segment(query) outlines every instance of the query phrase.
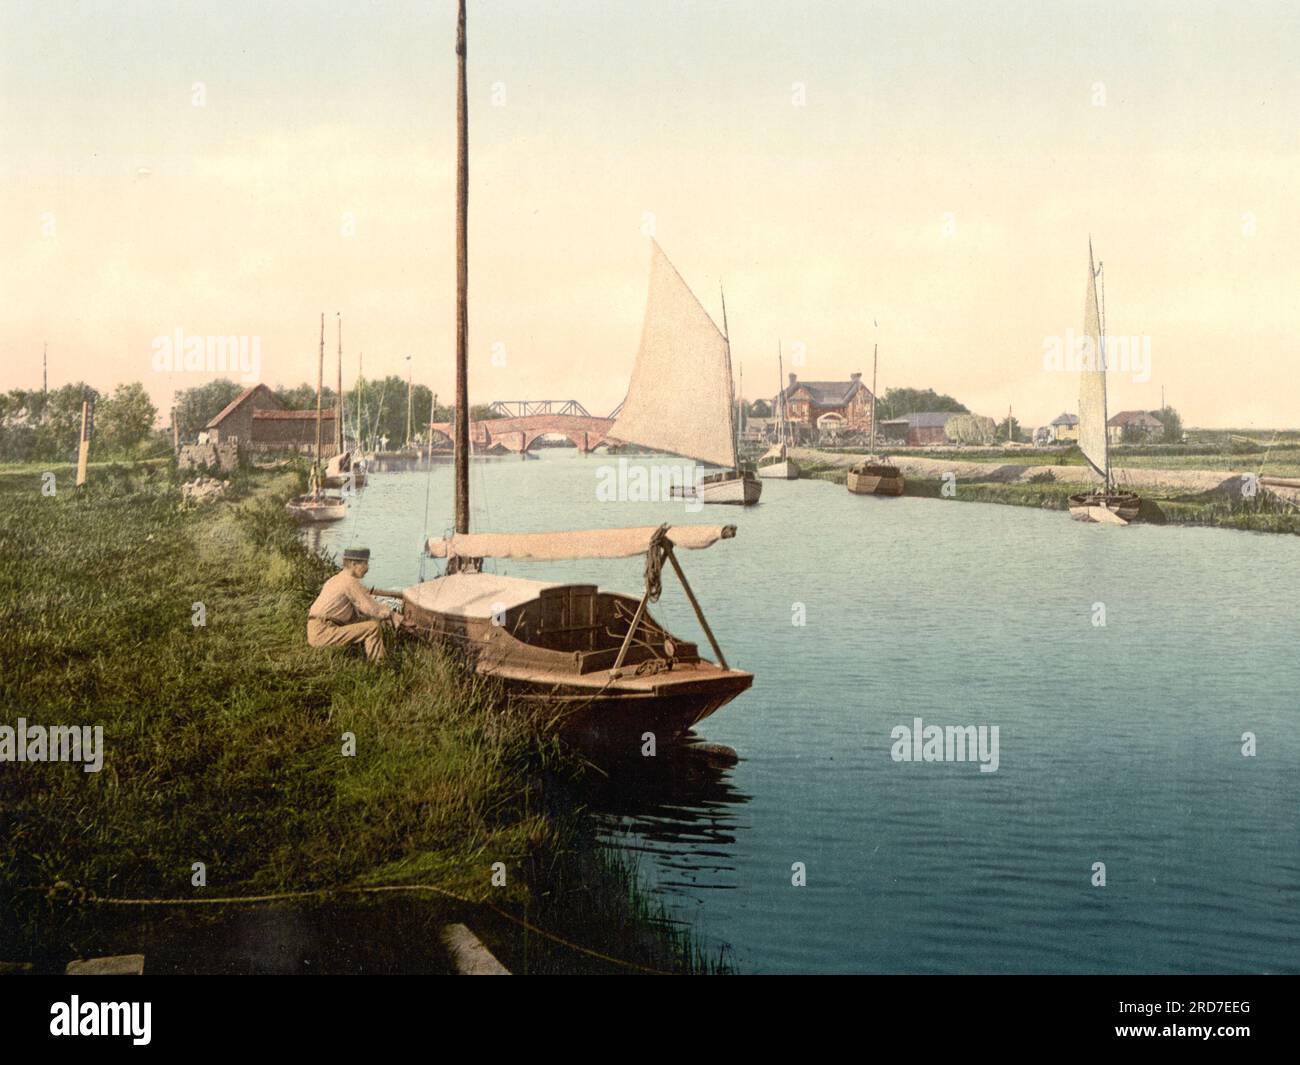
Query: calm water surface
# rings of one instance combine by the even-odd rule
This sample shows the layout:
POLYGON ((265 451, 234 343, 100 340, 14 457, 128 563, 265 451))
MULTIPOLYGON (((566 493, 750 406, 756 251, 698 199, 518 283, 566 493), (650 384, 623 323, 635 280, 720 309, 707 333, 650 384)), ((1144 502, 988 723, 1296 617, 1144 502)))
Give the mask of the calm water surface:
MULTIPOLYGON (((572 529, 691 521, 736 523, 737 538, 681 559, 730 663, 756 673, 754 688, 700 726, 702 738, 734 747, 742 760, 729 769, 671 753, 597 797, 608 843, 635 855, 642 875, 670 910, 711 949, 726 943, 741 970, 767 972, 1175 972, 1300 971, 1300 613, 1300 538, 1142 525, 1119 529, 1075 523, 1062 513, 940 500, 858 498, 827 482, 766 482, 759 506, 685 512, 682 503, 598 503, 598 475, 618 460, 547 450, 539 461, 491 460, 473 463, 474 528, 486 530, 572 529), (918 717, 927 724, 999 726, 999 769, 983 774, 974 763, 896 763, 890 731, 918 717), (1242 757, 1244 732, 1257 736, 1257 756, 1242 757), (1092 866, 1105 862, 1106 887, 1092 887, 1092 866), (791 886, 795 862, 806 865, 807 886, 791 886), (1092 624, 1102 603, 1106 625, 1092 624)), ((317 535, 330 551, 354 542, 372 547, 372 582, 399 588, 418 578, 423 532, 439 535, 451 525, 451 470, 437 465, 432 472, 376 473, 344 522, 317 535)), ((496 563, 497 572, 587 581, 637 594, 641 564, 632 559, 545 565, 496 563)), ((676 580, 668 575, 654 614, 674 631, 707 647, 676 580)))

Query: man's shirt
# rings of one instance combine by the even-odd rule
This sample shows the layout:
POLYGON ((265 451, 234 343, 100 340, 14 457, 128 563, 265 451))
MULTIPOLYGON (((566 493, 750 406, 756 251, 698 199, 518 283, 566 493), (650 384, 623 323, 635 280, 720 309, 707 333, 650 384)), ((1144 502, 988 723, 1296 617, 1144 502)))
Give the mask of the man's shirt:
POLYGON ((361 617, 388 618, 392 613, 391 609, 379 603, 369 595, 359 580, 345 569, 327 580, 309 611, 309 618, 315 618, 340 624, 348 624, 361 617))

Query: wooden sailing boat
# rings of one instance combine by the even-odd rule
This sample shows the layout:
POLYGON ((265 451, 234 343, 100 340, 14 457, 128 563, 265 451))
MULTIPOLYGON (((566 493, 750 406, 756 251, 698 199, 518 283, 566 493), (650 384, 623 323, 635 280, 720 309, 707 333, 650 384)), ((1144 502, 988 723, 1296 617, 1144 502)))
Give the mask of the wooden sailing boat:
MULTIPOLYGON (((790 439, 785 387, 783 384, 776 397, 777 407, 778 431, 776 443, 758 460, 757 473, 760 478, 795 480, 800 477, 800 469, 796 462, 789 457, 788 450, 792 443, 790 439)), ((779 342, 778 356, 779 381, 784 382, 783 361, 779 342)))
POLYGON ((1089 275, 1086 288, 1084 330, 1079 399, 1079 448, 1088 464, 1104 480, 1102 489, 1069 496, 1069 512, 1075 520, 1123 525, 1137 517, 1141 501, 1136 493, 1115 489, 1109 458, 1104 308, 1098 292, 1098 278, 1101 272, 1094 264, 1092 246, 1089 240, 1089 275))
POLYGON ((339 488, 346 485, 355 488, 363 486, 366 480, 365 460, 360 459, 356 451, 346 447, 342 379, 341 313, 338 317, 338 350, 335 433, 335 453, 326 465, 324 482, 326 487, 339 488))
POLYGON ((289 514, 299 522, 312 523, 335 521, 346 517, 347 505, 341 496, 322 493, 321 488, 323 478, 321 461, 322 445, 322 402, 324 343, 324 313, 321 314, 321 323, 316 412, 316 436, 315 455, 311 473, 311 490, 307 494, 293 498, 286 505, 289 514))
POLYGON ((468 183, 465 45, 465 0, 460 0, 458 16, 457 310, 456 417, 453 432, 455 456, 455 534, 426 541, 427 556, 445 560, 444 574, 403 590, 404 626, 460 650, 476 671, 503 684, 510 695, 563 733, 587 740, 642 743, 646 731, 667 742, 751 686, 752 674, 729 667, 677 560, 674 548, 703 548, 734 535, 734 526, 686 525, 553 533, 473 534, 469 532, 469 404, 467 370, 467 195, 468 183), (536 560, 631 557, 645 556, 643 593, 639 598, 601 592, 592 584, 532 580, 482 572, 484 557, 536 560), (700 656, 695 645, 672 636, 650 616, 646 607, 660 596, 660 574, 666 561, 677 575, 718 660, 716 664, 700 656))
POLYGON ((906 483, 898 467, 884 462, 875 455, 876 439, 876 400, 878 357, 878 344, 873 350, 873 368, 871 422, 871 435, 868 455, 862 462, 851 467, 847 475, 846 484, 848 491, 855 494, 901 496, 906 483))
POLYGON ((626 398, 607 436, 612 438, 722 467, 722 472, 706 475, 699 486, 674 486, 671 494, 683 498, 699 498, 705 503, 750 505, 759 501, 762 485, 753 472, 740 469, 736 431, 736 410, 724 298, 722 332, 718 328, 654 239, 646 313, 638 352, 626 398))

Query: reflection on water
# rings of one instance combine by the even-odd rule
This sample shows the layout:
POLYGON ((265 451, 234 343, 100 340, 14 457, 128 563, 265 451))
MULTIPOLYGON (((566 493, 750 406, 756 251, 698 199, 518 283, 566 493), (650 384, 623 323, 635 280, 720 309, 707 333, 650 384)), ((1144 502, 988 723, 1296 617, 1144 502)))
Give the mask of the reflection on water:
POLYGON ((737 808, 750 799, 732 783, 734 755, 688 740, 680 745, 658 750, 654 757, 630 757, 601 763, 604 774, 586 797, 597 816, 602 841, 637 857, 646 856, 650 861, 637 863, 661 894, 680 896, 683 901, 702 902, 702 892, 729 888, 734 868, 729 857, 740 827, 737 808))

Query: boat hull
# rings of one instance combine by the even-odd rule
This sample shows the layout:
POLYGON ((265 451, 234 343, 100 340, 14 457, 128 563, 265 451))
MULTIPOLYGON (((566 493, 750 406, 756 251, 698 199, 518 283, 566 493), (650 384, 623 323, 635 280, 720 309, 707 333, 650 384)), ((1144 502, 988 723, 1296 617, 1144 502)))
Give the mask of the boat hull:
POLYGON ((641 745, 648 731, 660 742, 671 742, 751 686, 754 677, 748 672, 726 668, 699 656, 694 645, 671 636, 647 612, 617 671, 614 667, 628 621, 636 613, 637 599, 597 591, 594 586, 549 584, 487 574, 460 574, 414 585, 403 593, 403 630, 451 649, 476 673, 501 685, 512 706, 522 708, 545 728, 571 740, 617 746, 641 745))
POLYGON ((1072 518, 1079 521, 1108 524, 1126 524, 1137 518, 1140 508, 1140 497, 1134 493, 1121 493, 1089 492, 1069 496, 1069 511, 1072 518))
POLYGON ((852 494, 869 495, 902 496, 906 481, 901 473, 896 467, 885 465, 871 465, 865 467, 850 469, 846 479, 847 490, 852 494))
POLYGON ((697 489, 693 486, 672 486, 670 495, 675 498, 697 499, 707 504, 751 505, 758 502, 761 496, 762 484, 754 474, 747 471, 743 473, 728 472, 705 477, 697 489))
POLYGON ((347 503, 337 496, 322 496, 315 498, 309 495, 294 498, 286 504, 286 509, 292 518, 302 523, 319 523, 336 521, 345 518, 347 513, 347 503))
POLYGON ((793 460, 787 459, 782 461, 772 463, 768 465, 760 465, 757 470, 757 474, 760 478, 769 479, 794 480, 798 479, 800 475, 799 467, 793 460))

